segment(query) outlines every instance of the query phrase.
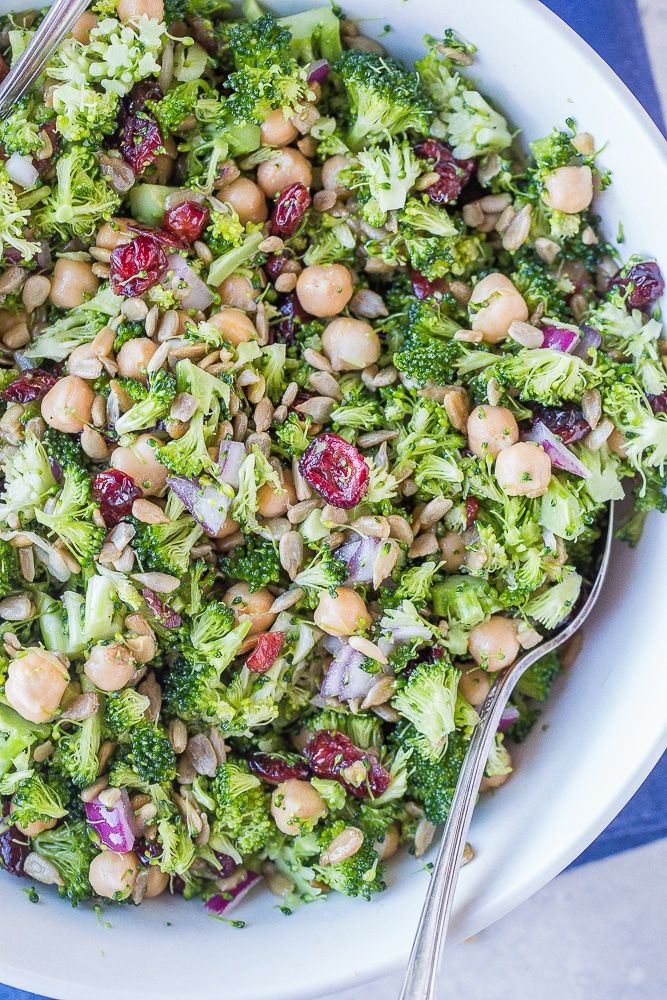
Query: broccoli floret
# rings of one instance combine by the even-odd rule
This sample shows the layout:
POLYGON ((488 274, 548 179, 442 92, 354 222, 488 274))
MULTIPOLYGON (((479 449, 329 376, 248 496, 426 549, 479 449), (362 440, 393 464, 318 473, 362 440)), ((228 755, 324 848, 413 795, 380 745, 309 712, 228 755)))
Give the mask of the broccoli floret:
POLYGON ((437 563, 433 560, 427 560, 417 565, 414 565, 401 573, 399 585, 395 594, 397 600, 409 600, 415 603, 418 607, 423 605, 430 600, 434 577, 442 567, 442 563, 437 563))
POLYGON ((6 597, 22 585, 22 579, 19 573, 18 564, 17 549, 8 542, 0 539, 0 599, 6 597))
POLYGON ((309 64, 319 59, 324 59, 331 63, 335 62, 341 54, 342 49, 340 37, 340 22, 333 8, 324 6, 304 11, 279 19, 278 23, 290 32, 289 53, 303 64, 309 64))
POLYGON ((295 577, 294 584, 308 590, 318 591, 325 590, 335 598, 337 591, 337 587, 344 583, 349 574, 348 566, 344 561, 336 557, 330 550, 328 544, 324 544, 319 553, 311 563, 295 577))
POLYGON ((172 87, 160 101, 147 101, 148 110, 153 113, 159 124, 161 133, 165 135, 176 132, 184 118, 192 113, 192 109, 197 98, 199 90, 203 82, 199 80, 191 80, 172 87))
POLYGON ((210 222, 205 235, 207 244, 216 258, 232 250, 241 246, 246 235, 246 230, 234 208, 222 202, 220 209, 211 212, 210 222))
POLYGON ((5 457, 3 470, 5 487, 0 504, 0 518, 5 519, 11 514, 18 514, 26 521, 32 519, 56 490, 56 482, 52 472, 47 453, 42 443, 29 431, 23 442, 14 453, 5 457))
MULTIPOLYGON (((355 897, 360 896, 369 901, 374 892, 383 891, 386 887, 382 877, 382 866, 379 861, 379 856, 365 837, 364 841, 358 851, 350 857, 338 863, 323 864, 320 857, 320 863, 313 866, 319 879, 332 888, 348 896, 355 897)), ((341 834, 346 827, 345 821, 339 820, 326 826, 319 836, 319 842, 323 854, 335 838, 341 834)))
POLYGON ((271 583, 278 583, 281 575, 281 566, 278 553, 273 542, 258 537, 254 535, 246 535, 243 546, 236 547, 230 555, 221 557, 219 561, 220 572, 224 575, 233 579, 246 581, 249 585, 251 592, 255 592, 271 583))
POLYGON ((313 865, 320 853, 319 841, 316 831, 309 831, 295 836, 273 837, 267 846, 267 854, 281 873, 285 875, 295 887, 283 897, 283 905, 289 912, 301 904, 312 902, 321 897, 322 891, 317 884, 313 865))
POLYGON ((378 227, 385 223, 388 212, 402 209, 405 204, 408 194, 422 171, 423 163, 416 158, 409 143, 405 142, 390 141, 386 148, 376 147, 361 151, 357 155, 358 167, 349 171, 350 186, 354 189, 360 189, 361 213, 369 224, 378 227))
POLYGON ((587 316, 587 322, 595 327, 600 331, 605 349, 619 351, 632 361, 636 376, 647 394, 652 395, 660 395, 667 387, 667 373, 662 365, 659 347, 662 336, 662 324, 653 318, 645 322, 645 318, 639 310, 635 309, 628 311, 622 297, 616 292, 610 301, 605 302, 587 316))
POLYGON ((460 347, 457 341, 422 337, 408 334, 401 349, 394 355, 393 362, 395 366, 406 378, 420 386, 424 386, 429 381, 439 385, 451 384, 455 378, 455 363, 461 355, 460 347))
POLYGON ((176 393, 176 380, 172 374, 164 369, 149 374, 148 385, 148 393, 145 399, 136 403, 115 422, 115 430, 119 435, 135 432, 156 426, 159 421, 165 418, 168 414, 176 393))
POLYGON ((145 336, 145 329, 144 324, 140 321, 131 321, 125 320, 116 327, 113 347, 114 353, 118 353, 123 344, 133 339, 145 336))
POLYGON ((549 586, 539 594, 531 598, 523 607, 523 612, 540 623, 546 628, 553 629, 572 612, 580 593, 582 584, 582 577, 574 571, 565 571, 560 582, 549 586))
POLYGON ((210 438, 210 430, 201 411, 197 411, 191 420, 189 428, 182 437, 170 441, 165 445, 157 448, 157 457, 160 463, 177 475, 189 477, 198 476, 205 472, 215 472, 216 464, 209 454, 207 442, 210 438))
POLYGON ((521 349, 516 355, 506 354, 493 370, 500 384, 519 389, 519 399, 541 402, 546 405, 556 405, 565 400, 579 401, 586 390, 596 384, 597 374, 593 368, 577 356, 547 348, 521 349))
POLYGON ((28 209, 24 209, 20 207, 16 190, 9 178, 4 163, 0 163, 0 260, 5 255, 7 246, 19 252, 23 261, 30 262, 40 249, 40 244, 24 239, 24 230, 28 223, 30 213, 28 209))
POLYGON ((32 359, 48 359, 56 361, 63 361, 71 354, 73 350, 83 344, 92 342, 103 327, 107 325, 111 319, 119 315, 123 297, 116 295, 107 287, 103 287, 92 299, 68 311, 65 316, 49 326, 32 344, 23 351, 24 355, 32 359))
POLYGON ((318 712, 306 720, 305 727, 312 733, 324 730, 344 733, 360 749, 378 748, 383 744, 382 725, 378 718, 374 715, 361 712, 354 714, 336 709, 327 709, 318 712))
POLYGON ((297 413, 292 411, 285 422, 273 428, 279 448, 275 449, 281 454, 290 459, 299 458, 308 447, 311 441, 308 435, 312 420, 307 416, 301 419, 297 413))
POLYGON ((28 750, 39 740, 45 740, 48 736, 50 731, 48 726, 33 724, 26 720, 7 705, 0 703, 0 777, 4 776, 12 766, 12 761, 28 750))
POLYGON ((101 739, 101 723, 100 714, 96 713, 80 723, 68 722, 74 728, 66 733, 62 731, 57 734, 56 749, 52 758, 55 767, 65 773, 77 787, 84 787, 92 783, 98 775, 99 766, 98 755, 101 739))
POLYGON ((382 425, 384 418, 381 406, 375 399, 364 400, 362 396, 357 399, 346 397, 341 405, 336 407, 331 414, 331 422, 336 430, 344 428, 352 430, 368 430, 382 425))
POLYGON ((94 157, 81 147, 73 147, 71 151, 59 157, 56 166, 56 182, 50 189, 50 194, 36 215, 37 228, 48 235, 56 234, 65 239, 75 236, 89 239, 99 226, 102 219, 109 220, 120 204, 120 197, 100 175, 94 157))
POLYGON ((546 701, 551 691, 553 684, 561 669, 557 654, 553 652, 544 656, 526 670, 515 686, 515 692, 525 697, 542 702, 546 701))
POLYGON ((62 470, 67 470, 70 466, 78 468, 85 468, 86 458, 79 440, 75 435, 67 434, 50 427, 47 427, 42 436, 41 441, 51 462, 58 464, 62 470))
POLYGON ((219 666, 222 654, 225 647, 224 640, 233 629, 235 621, 234 610, 218 601, 211 601, 197 614, 192 617, 190 624, 189 632, 185 641, 185 652, 197 660, 209 663, 213 666, 219 666))
POLYGON ((0 122, 0 143, 6 156, 16 153, 26 156, 31 156, 42 151, 46 145, 40 133, 43 124, 50 116, 49 110, 43 105, 38 105, 34 99, 23 97, 14 107, 13 111, 0 122))
POLYGON ((548 266, 532 248, 522 247, 513 257, 514 270, 511 279, 524 298, 530 315, 540 306, 544 306, 544 315, 566 321, 570 321, 572 316, 565 297, 573 291, 573 286, 569 279, 552 274, 548 266))
POLYGON ((414 747, 409 763, 408 795, 423 805, 426 817, 433 823, 440 824, 446 821, 459 774, 467 751, 468 741, 467 737, 459 731, 453 732, 449 735, 445 754, 438 760, 421 754, 413 727, 408 727, 400 739, 406 748, 414 747))
POLYGON ((434 113, 432 104, 421 84, 418 74, 408 71, 402 64, 388 56, 348 49, 340 58, 334 68, 339 73, 346 90, 350 104, 351 120, 346 140, 349 147, 355 150, 411 130, 421 134, 426 133, 434 113))
POLYGON ((117 738, 127 733, 145 719, 146 712, 150 705, 150 700, 131 687, 120 691, 112 692, 106 697, 104 705, 104 728, 106 733, 112 737, 117 738))
POLYGON ((64 484, 48 512, 36 509, 35 516, 39 523, 47 527, 51 533, 62 541, 82 565, 89 565, 100 550, 105 534, 105 530, 96 526, 92 520, 92 513, 96 506, 92 500, 91 481, 86 470, 70 464, 64 471, 64 484))
POLYGON ((318 219, 318 229, 310 234, 307 248, 303 256, 303 263, 307 266, 318 264, 327 264, 342 261, 353 262, 356 243, 356 238, 349 226, 336 220, 334 225, 327 227, 328 218, 325 213, 321 219, 325 224, 324 229, 318 219))
POLYGON ((142 721, 132 728, 131 735, 131 747, 128 757, 129 762, 142 781, 153 784, 173 781, 176 776, 176 756, 168 736, 160 726, 147 721, 142 721))
POLYGON ((444 581, 437 584, 433 589, 432 602, 435 615, 446 618, 453 623, 459 623, 466 627, 471 627, 484 621, 491 613, 499 608, 497 593, 489 584, 480 578, 461 575, 451 575, 444 581))
POLYGON ((244 459, 239 472, 239 486, 230 511, 232 517, 242 525, 248 532, 259 531, 259 526, 256 517, 259 502, 258 493, 262 486, 270 482, 278 493, 284 492, 284 488, 276 471, 260 450, 255 446, 250 454, 244 459))
POLYGON ((110 577, 96 574, 88 579, 85 596, 73 591, 66 591, 61 595, 60 602, 47 600, 46 606, 40 607, 40 627, 45 647, 50 650, 64 653, 70 657, 79 653, 88 645, 97 641, 109 639, 119 631, 120 623, 117 613, 117 601, 123 592, 123 599, 132 597, 131 605, 135 611, 141 604, 141 597, 123 574, 115 574, 116 584, 110 577))
POLYGON ((34 847, 37 852, 56 867, 64 883, 59 889, 60 895, 66 895, 74 906, 92 896, 92 890, 88 878, 90 864, 97 851, 92 841, 88 824, 81 819, 74 822, 60 824, 57 828, 42 832, 34 839, 34 847))
MULTIPOLYGON (((232 705, 229 700, 230 692, 221 679, 221 675, 237 654, 242 642, 250 628, 251 622, 247 620, 242 622, 219 641, 217 649, 209 662, 205 664, 188 656, 181 656, 171 665, 165 680, 165 703, 170 713, 189 721, 207 720, 222 722, 228 727, 241 710, 245 692, 239 691, 238 705, 232 705)), ((258 718, 262 718, 263 706, 257 705, 258 718)))
POLYGON ((653 470, 664 476, 667 469, 667 414, 661 413, 654 415, 645 394, 633 380, 628 379, 624 382, 615 382, 604 396, 603 406, 605 414, 609 416, 626 439, 625 450, 628 460, 642 478, 644 484, 639 496, 646 492, 646 482, 653 470))
POLYGON ((405 683, 397 692, 392 701, 393 707, 405 718, 412 722, 416 731, 415 739, 422 755, 437 759, 445 748, 449 734, 455 730, 458 716, 464 717, 466 705, 457 693, 460 671, 454 669, 444 651, 441 659, 431 663, 418 662, 412 669, 405 683))
POLYGON ((180 578, 188 571, 191 550, 203 533, 202 527, 187 514, 181 514, 182 507, 174 494, 170 494, 165 512, 171 518, 168 523, 150 524, 134 519, 135 533, 131 543, 138 560, 143 567, 151 570, 175 575, 180 578))
POLYGON ((269 809, 269 797, 264 791, 258 778, 250 773, 244 761, 229 761, 219 767, 210 785, 210 791, 215 801, 215 818, 214 830, 224 832, 230 838, 241 855, 255 854, 264 847, 274 834, 274 826, 269 809))
POLYGON ((24 827, 34 822, 46 822, 52 819, 59 819, 67 815, 68 810, 64 803, 65 798, 59 788, 51 781, 48 785, 43 778, 36 773, 21 781, 13 795, 10 822, 24 827))

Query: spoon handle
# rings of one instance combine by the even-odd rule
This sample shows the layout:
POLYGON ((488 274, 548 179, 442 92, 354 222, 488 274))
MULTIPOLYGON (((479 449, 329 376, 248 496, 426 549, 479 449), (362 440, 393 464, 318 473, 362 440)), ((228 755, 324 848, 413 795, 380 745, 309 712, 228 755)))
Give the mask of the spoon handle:
POLYGON ((26 92, 44 70, 51 56, 88 5, 89 0, 55 0, 27 46, 0 85, 0 120, 10 114, 15 104, 26 92))
MULTIPOLYGON (((433 997, 442 947, 448 928, 458 877, 461 859, 483 773, 502 714, 518 674, 511 670, 497 679, 480 712, 480 720, 475 729, 462 767, 431 878, 430 884, 413 945, 399 1000, 429 1000, 433 997)), ((541 645, 523 656, 521 666, 525 669, 542 655, 545 648, 541 645)))

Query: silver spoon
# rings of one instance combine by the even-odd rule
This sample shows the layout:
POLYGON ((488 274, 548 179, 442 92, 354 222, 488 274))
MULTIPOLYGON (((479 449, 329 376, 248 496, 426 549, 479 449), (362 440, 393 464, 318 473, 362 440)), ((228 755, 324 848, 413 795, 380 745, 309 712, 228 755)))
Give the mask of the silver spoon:
POLYGON ((585 602, 574 618, 560 631, 526 653, 499 677, 490 692, 480 712, 480 720, 475 729, 461 770, 431 877, 429 888, 420 918, 399 1000, 432 1000, 440 964, 440 957, 448 929, 463 851, 485 765, 504 709, 515 685, 524 672, 542 656, 556 649, 573 636, 590 614, 600 594, 608 566, 613 535, 614 510, 611 502, 606 537, 597 575, 585 602))
POLYGON ((43 72, 55 50, 70 31, 80 16, 88 7, 90 0, 55 0, 27 46, 0 85, 0 120, 8 116, 16 103, 26 92, 43 72))

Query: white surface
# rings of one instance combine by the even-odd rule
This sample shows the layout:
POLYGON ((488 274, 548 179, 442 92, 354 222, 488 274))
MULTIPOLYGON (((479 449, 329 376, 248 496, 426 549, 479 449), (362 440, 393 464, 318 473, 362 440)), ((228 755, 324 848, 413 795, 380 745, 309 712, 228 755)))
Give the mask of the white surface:
MULTIPOLYGON (((447 958, 436 1000, 615 1000, 662 1000, 667 993, 667 958, 664 947, 664 897, 667 880, 667 839, 657 843, 568 871, 544 887, 538 894, 479 935, 458 945, 447 958)), ((321 1000, 392 1000, 399 995, 401 976, 390 976, 369 985, 342 992, 321 1000)))
MULTIPOLYGON (((528 897, 579 854, 629 798, 658 757, 666 739, 667 674, 664 670, 665 622, 656 605, 664 577, 667 522, 654 519, 638 551, 618 550, 603 603, 587 633, 585 648, 572 676, 543 716, 549 733, 536 733, 523 750, 516 775, 503 792, 482 802, 470 837, 478 857, 463 871, 451 938, 460 940, 480 930, 528 897)), ((425 874, 408 858, 389 874, 392 888, 368 906, 339 899, 283 917, 266 894, 242 909, 249 926, 242 933, 207 918, 196 905, 161 901, 136 909, 124 907, 109 911, 111 930, 98 925, 88 909, 71 910, 52 897, 38 907, 28 906, 15 881, 3 880, 1 900, 0 981, 68 1000, 198 997, 298 999, 371 979, 399 967, 405 960, 425 889, 425 874)), ((452 16, 457 28, 481 46, 480 72, 488 89, 533 138, 572 115, 608 145, 603 159, 614 171, 615 184, 601 206, 610 235, 623 219, 627 251, 649 251, 667 261, 667 234, 654 200, 667 181, 664 143, 625 89, 590 50, 533 0, 467 0, 452 16)), ((358 0, 350 9, 396 26, 388 47, 409 58, 417 54, 423 32, 439 33, 449 20, 431 0, 358 0)), ((277 5, 282 11, 307 5, 287 2, 277 5)))

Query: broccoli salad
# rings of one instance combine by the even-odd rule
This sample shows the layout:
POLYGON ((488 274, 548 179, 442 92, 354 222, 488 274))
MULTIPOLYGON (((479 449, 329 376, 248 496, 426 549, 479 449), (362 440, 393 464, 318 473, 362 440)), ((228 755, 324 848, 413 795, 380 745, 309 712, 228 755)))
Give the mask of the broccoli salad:
MULTIPOLYGON (((667 348, 656 307, 665 287, 657 262, 640 256, 624 261, 600 233, 594 207, 612 178, 597 162, 595 139, 570 120, 530 143, 476 87, 473 45, 450 30, 430 38, 414 67, 404 66, 340 12, 328 6, 279 18, 250 0, 241 11, 219 0, 97 0, 58 49, 39 81, 0 124, 0 722, 1 863, 9 873, 52 886, 75 905, 91 898, 138 904, 163 893, 201 898, 219 918, 261 880, 285 913, 334 891, 367 899, 385 887, 384 864, 403 844, 420 857, 446 817, 468 742, 496 674, 568 620, 595 572, 595 553, 610 500, 631 500, 621 535, 635 545, 648 511, 667 507, 667 348)), ((564 664, 550 654, 524 674, 503 717, 480 791, 500 787, 512 773, 512 747, 526 737, 564 664)), ((0 18, 0 76, 18 59, 44 14, 33 12, 0 18)))

